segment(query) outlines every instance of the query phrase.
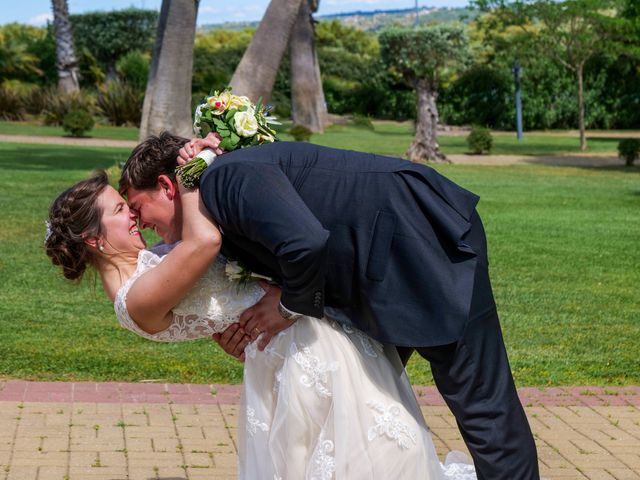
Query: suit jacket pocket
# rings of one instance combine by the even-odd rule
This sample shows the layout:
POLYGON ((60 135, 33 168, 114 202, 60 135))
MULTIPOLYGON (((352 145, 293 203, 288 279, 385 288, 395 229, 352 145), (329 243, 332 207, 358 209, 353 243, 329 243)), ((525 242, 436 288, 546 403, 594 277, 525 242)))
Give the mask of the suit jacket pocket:
POLYGON ((391 212, 380 210, 377 214, 374 226, 367 266, 366 273, 367 278, 374 281, 382 281, 385 276, 392 242, 396 224, 396 215, 391 212))

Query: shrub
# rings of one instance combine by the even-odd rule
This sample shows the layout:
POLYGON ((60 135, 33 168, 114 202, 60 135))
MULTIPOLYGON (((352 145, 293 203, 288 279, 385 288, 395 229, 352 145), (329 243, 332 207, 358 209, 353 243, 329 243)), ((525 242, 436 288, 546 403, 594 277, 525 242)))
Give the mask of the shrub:
MULTIPOLYGON (((41 114, 45 106, 45 96, 47 91, 36 84, 13 79, 14 80, 6 80, 2 83, 2 87, 11 92, 16 101, 19 102, 20 115, 13 118, 5 118, 9 120, 21 120, 25 113, 35 115, 41 114)), ((0 106, 3 113, 11 112, 9 104, 0 106)))
POLYGON ((77 137, 82 137, 84 134, 92 129, 94 125, 94 120, 91 114, 87 110, 77 109, 78 110, 73 110, 66 114, 63 120, 63 130, 72 136, 77 137))
POLYGON ((120 79, 139 90, 144 91, 146 88, 150 66, 150 59, 149 55, 137 50, 134 50, 119 58, 116 64, 116 70, 120 79))
POLYGON ((352 124, 358 127, 362 127, 370 130, 374 130, 374 126, 369 116, 360 114, 356 112, 353 116, 352 124))
POLYGON ((495 128, 512 128, 515 116, 512 98, 512 85, 513 81, 509 70, 490 66, 478 65, 465 71, 446 88, 443 88, 442 95, 438 97, 438 109, 443 123, 454 125, 482 125, 495 128))
POLYGON ((477 154, 489 153, 491 150, 493 142, 493 139, 489 129, 482 127, 474 127, 469 134, 466 139, 468 145, 472 153, 477 154))
POLYGON ((295 125, 289 129, 289 133, 293 136, 294 140, 297 141, 308 142, 312 136, 312 132, 306 127, 302 125, 295 125))
POLYGON ((56 87, 51 87, 44 93, 44 100, 45 106, 43 111, 45 124, 58 126, 63 125, 64 119, 69 112, 76 110, 83 110, 90 113, 94 111, 95 105, 95 100, 88 94, 83 92, 69 93, 62 93, 56 87))
POLYGON ((635 160, 639 159, 640 153, 640 140, 628 138, 629 139, 622 139, 618 144, 618 154, 619 158, 625 160, 626 166, 632 166, 635 160))
POLYGON ((80 71, 80 79, 81 85, 91 88, 94 88, 101 85, 105 81, 106 75, 103 69, 89 48, 85 47, 78 52, 78 60, 80 71))
POLYGON ((99 88, 97 100, 99 110, 108 120, 112 124, 118 126, 125 124, 129 124, 137 126, 140 124, 144 97, 144 91, 133 86, 121 80, 117 79, 107 83, 99 88))
POLYGON ((19 89, 15 88, 10 82, 5 82, 0 85, 0 118, 4 120, 23 120, 25 115, 24 101, 24 97, 19 89))
POLYGON ((45 108, 46 104, 46 94, 47 90, 40 87, 33 86, 35 87, 26 90, 22 98, 23 105, 25 109, 28 114, 36 115, 40 115, 45 108))

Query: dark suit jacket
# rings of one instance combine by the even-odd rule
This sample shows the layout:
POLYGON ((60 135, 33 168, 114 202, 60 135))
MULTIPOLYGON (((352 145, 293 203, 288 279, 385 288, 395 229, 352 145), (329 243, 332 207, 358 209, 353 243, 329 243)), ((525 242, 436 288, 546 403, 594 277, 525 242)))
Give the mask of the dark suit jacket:
POLYGON ((282 304, 290 310, 317 317, 326 313, 339 321, 352 324, 380 341, 407 346, 426 346, 446 344, 458 339, 469 317, 474 286, 474 272, 479 261, 486 262, 485 244, 469 245, 466 241, 478 197, 456 185, 430 168, 400 159, 298 143, 280 142, 231 152, 217 158, 200 180, 201 196, 206 206, 223 231, 223 254, 241 260, 253 271, 275 277, 282 284, 282 304))

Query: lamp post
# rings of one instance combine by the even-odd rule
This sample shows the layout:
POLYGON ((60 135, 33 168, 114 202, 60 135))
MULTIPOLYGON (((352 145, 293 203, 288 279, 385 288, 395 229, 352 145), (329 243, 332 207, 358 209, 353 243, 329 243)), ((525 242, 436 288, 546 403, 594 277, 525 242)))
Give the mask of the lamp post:
POLYGON ((416 0, 415 3, 415 27, 418 27, 419 25, 419 11, 418 0, 416 0))
POLYGON ((517 138, 520 141, 523 137, 522 113, 521 96, 520 82, 521 74, 522 69, 517 59, 513 64, 512 70, 514 75, 515 85, 516 116, 517 138))

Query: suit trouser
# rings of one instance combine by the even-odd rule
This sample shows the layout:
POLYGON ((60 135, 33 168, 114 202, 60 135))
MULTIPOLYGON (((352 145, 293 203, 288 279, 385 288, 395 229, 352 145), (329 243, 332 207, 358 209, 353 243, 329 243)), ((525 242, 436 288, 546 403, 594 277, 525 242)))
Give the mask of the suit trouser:
POLYGON ((482 225, 476 213, 473 220, 473 227, 468 239, 473 248, 480 253, 474 281, 474 291, 471 304, 471 312, 478 312, 467 324, 461 338, 456 342, 448 345, 416 348, 397 347, 405 364, 413 350, 429 361, 436 386, 454 415, 464 440, 473 458, 479 480, 539 480, 539 474, 536 447, 530 427, 515 387, 493 299, 486 260, 486 250, 482 225))

